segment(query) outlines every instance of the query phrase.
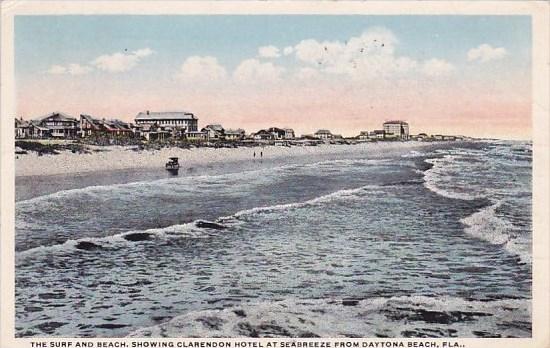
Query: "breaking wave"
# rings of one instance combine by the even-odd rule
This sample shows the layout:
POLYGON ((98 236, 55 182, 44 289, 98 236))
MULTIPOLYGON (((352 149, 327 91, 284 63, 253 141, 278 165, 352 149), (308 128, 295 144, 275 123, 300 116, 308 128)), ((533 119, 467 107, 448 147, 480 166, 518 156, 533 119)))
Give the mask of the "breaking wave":
POLYGON ((358 299, 335 299, 329 300, 311 299, 301 300, 289 299, 271 302, 250 303, 224 309, 192 311, 161 324, 136 330, 127 337, 463 337, 525 337, 531 335, 531 308, 529 300, 512 299, 489 301, 475 301, 454 297, 399 296, 401 297, 358 299))

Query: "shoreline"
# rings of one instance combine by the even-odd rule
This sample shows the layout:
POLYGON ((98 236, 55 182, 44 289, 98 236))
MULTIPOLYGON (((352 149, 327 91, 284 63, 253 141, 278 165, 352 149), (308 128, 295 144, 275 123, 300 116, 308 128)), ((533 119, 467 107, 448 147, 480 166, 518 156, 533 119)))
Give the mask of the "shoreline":
POLYGON ((20 155, 15 159, 15 175, 16 179, 57 175, 82 174, 111 171, 156 169, 164 171, 164 166, 169 157, 180 157, 180 174, 200 167, 221 166, 237 162, 252 162, 256 161, 273 162, 286 162, 314 157, 341 155, 364 155, 378 157, 396 152, 435 146, 442 146, 460 143, 456 142, 435 143, 431 142, 377 142, 375 143, 364 143, 353 145, 336 145, 300 146, 288 147, 278 146, 226 148, 203 148, 183 149, 174 147, 157 150, 146 150, 136 151, 134 146, 89 147, 94 152, 87 154, 82 154, 65 151, 56 155, 47 155, 39 156, 35 153, 20 155), (259 157, 261 151, 264 157, 259 157))

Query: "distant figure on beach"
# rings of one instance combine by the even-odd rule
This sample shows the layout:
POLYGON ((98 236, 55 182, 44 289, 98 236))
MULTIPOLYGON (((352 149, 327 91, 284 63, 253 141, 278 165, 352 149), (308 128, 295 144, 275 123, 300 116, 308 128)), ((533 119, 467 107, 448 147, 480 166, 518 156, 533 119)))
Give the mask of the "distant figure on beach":
POLYGON ((263 152, 260 152, 260 157, 263 158, 263 152))
POLYGON ((253 156, 255 159, 256 155, 255 151, 254 150, 253 156))

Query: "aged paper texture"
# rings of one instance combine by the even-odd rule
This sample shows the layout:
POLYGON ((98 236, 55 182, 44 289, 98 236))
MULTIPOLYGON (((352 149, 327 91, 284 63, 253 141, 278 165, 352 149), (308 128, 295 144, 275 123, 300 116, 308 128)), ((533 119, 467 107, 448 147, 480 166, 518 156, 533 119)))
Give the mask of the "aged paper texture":
POLYGON ((1 347, 212 347, 217 348, 542 347, 549 347, 549 106, 549 2, 416 2, 6 1, 2 3, 1 108, 1 347))

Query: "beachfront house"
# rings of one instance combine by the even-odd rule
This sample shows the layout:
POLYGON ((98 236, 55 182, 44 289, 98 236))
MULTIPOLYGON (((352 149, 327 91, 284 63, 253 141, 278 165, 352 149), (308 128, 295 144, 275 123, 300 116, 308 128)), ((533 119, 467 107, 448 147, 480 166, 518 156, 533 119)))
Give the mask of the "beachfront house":
POLYGON ((239 128, 239 129, 232 130, 234 129, 229 129, 225 130, 225 139, 231 141, 239 141, 244 139, 245 137, 245 130, 239 128))
POLYGON ((395 137, 404 140, 409 140, 409 126, 407 122, 399 120, 390 120, 392 121, 387 121, 383 123, 383 128, 386 133, 386 139, 390 134, 395 137))
POLYGON ((60 112, 54 112, 31 120, 29 127, 29 133, 32 138, 47 138, 68 139, 72 139, 76 138, 79 127, 79 123, 77 119, 67 114, 60 112))
POLYGON ((360 133, 358 137, 358 139, 363 140, 368 140, 369 138, 369 132, 367 131, 360 131, 360 133))
POLYGON ((321 129, 314 133, 315 138, 323 140, 332 139, 333 137, 332 133, 328 130, 324 129, 321 129))
POLYGON ((192 141, 204 141, 208 140, 208 133, 203 131, 189 131, 191 132, 186 132, 185 135, 186 139, 192 141))
POLYGON ((81 137, 85 137, 94 135, 95 136, 101 135, 102 136, 132 136, 134 132, 131 124, 116 119, 112 120, 101 119, 95 118, 89 115, 80 114, 80 133, 81 137))
POLYGON ((280 140, 285 139, 285 135, 288 133, 285 130, 277 127, 271 127, 269 128, 260 130, 252 135, 253 139, 256 140, 280 140))
POLYGON ((370 132, 369 133, 369 138, 376 139, 384 139, 386 138, 386 134, 385 130, 374 130, 370 132))
POLYGON ((206 132, 208 141, 209 140, 224 140, 225 138, 225 131, 223 127, 219 124, 210 124, 201 129, 201 132, 206 132))
POLYGON ((24 120, 20 117, 19 119, 15 118, 15 138, 18 139, 28 138, 31 137, 31 123, 28 121, 24 120))
POLYGON ((171 112, 157 112, 145 111, 137 114, 135 118, 135 125, 154 124, 158 126, 163 127, 184 128, 186 132, 198 131, 198 118, 192 113, 183 111, 171 112))
POLYGON ((283 129, 285 132, 284 139, 294 139, 295 137, 295 133, 293 129, 289 128, 283 128, 283 129))

